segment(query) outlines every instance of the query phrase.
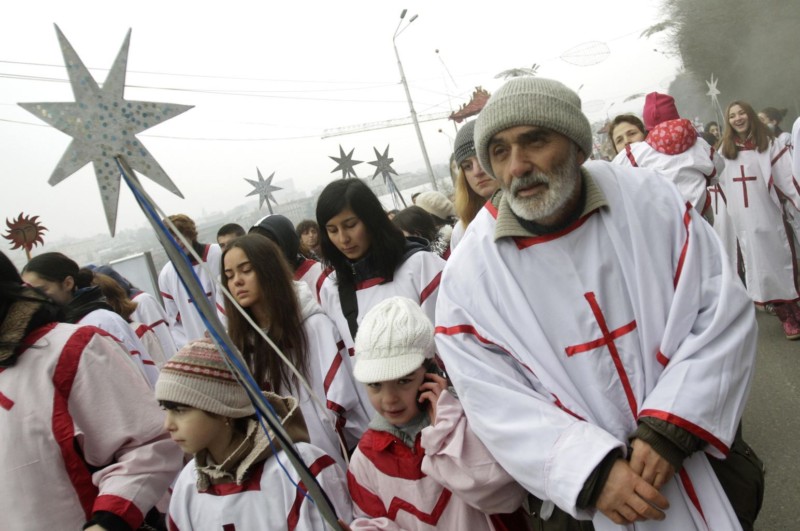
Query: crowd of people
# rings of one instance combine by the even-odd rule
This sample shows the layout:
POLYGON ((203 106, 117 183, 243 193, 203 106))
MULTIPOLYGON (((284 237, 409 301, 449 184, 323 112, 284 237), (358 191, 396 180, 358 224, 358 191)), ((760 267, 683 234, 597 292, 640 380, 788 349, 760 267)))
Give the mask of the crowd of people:
MULTIPOLYGON (((247 229, 231 222, 218 229, 217 243, 199 243, 195 221, 182 213, 165 220, 193 266, 202 290, 305 464, 327 496, 343 530, 479 530, 752 529, 763 498, 764 467, 742 437, 741 419, 752 381, 757 336, 755 308, 776 313, 788 339, 800 338, 796 259, 800 198, 792 136, 779 129, 785 112, 768 107, 758 114, 744 101, 730 103, 723 124, 707 124, 703 132, 678 114, 673 97, 648 94, 641 117, 622 114, 609 123, 608 137, 618 155, 611 162, 592 160, 594 135, 576 93, 556 80, 520 76, 504 84, 454 139, 455 198, 431 190, 414 196, 414 205, 389 215, 370 188, 358 178, 333 180, 318 196, 315 220, 293 221, 271 214, 247 229)), ((174 265, 168 262, 157 277, 163 305, 108 266, 82 268, 62 253, 47 252, 32 258, 20 273, 0 254, 0 465, 11 488, 0 500, 4 525, 11 529, 273 529, 322 530, 327 525, 272 432, 257 419, 255 406, 213 341, 174 265)))

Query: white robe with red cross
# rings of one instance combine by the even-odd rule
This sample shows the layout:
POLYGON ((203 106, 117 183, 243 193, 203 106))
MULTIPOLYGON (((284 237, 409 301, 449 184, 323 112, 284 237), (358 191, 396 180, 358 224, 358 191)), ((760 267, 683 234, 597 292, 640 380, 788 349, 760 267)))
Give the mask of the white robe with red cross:
MULTIPOLYGON (((613 448, 624 448, 640 417, 653 417, 676 425, 704 441, 704 451, 717 456, 727 455, 748 396, 757 337, 753 306, 733 273, 711 228, 679 195, 674 186, 647 170, 634 171, 602 162, 589 162, 585 166, 609 203, 554 234, 539 237, 494 239, 497 210, 487 203, 446 265, 436 306, 437 349, 457 390, 471 427, 503 467, 531 493, 582 519, 591 518, 597 531, 622 529, 598 511, 577 509, 577 498, 588 476, 613 448)), ((636 522, 635 530, 740 529, 738 521, 703 451, 686 458, 682 472, 660 490, 671 502, 665 521, 636 522)))
POLYGON ((792 215, 797 216, 800 203, 800 189, 793 175, 790 147, 771 141, 769 148, 761 153, 753 149, 740 149, 736 159, 726 161, 726 166, 720 178, 720 185, 727 199, 727 208, 740 248, 745 267, 745 281, 749 295, 756 303, 779 303, 798 300, 800 296, 795 280, 796 274, 796 260, 791 228, 787 229, 784 223, 784 208, 792 215))

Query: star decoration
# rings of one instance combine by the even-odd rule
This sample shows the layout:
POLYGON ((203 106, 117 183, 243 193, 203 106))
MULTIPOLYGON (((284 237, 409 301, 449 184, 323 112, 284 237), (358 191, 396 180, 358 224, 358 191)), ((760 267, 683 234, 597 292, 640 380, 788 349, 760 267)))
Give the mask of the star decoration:
POLYGON ((364 161, 356 161, 352 160, 354 149, 351 150, 346 156, 340 144, 339 147, 340 157, 328 156, 332 159, 337 162, 337 166, 330 172, 332 173, 342 170, 342 178, 347 178, 352 175, 352 177, 357 177, 353 167, 358 164, 362 163, 364 161))
POLYGON ((265 181, 259 169, 257 168, 258 181, 245 178, 245 180, 252 184, 255 189, 246 196, 259 195, 259 207, 260 209, 266 200, 270 214, 273 214, 271 202, 277 203, 271 192, 281 190, 282 188, 274 186, 271 183, 275 173, 274 171, 265 181))
POLYGON ((122 156, 132 168, 178 196, 184 197, 150 153, 134 135, 192 108, 185 105, 125 100, 123 96, 125 83, 128 51, 131 33, 130 29, 101 89, 60 29, 56 26, 56 31, 76 102, 32 103, 19 103, 20 106, 73 138, 48 181, 53 187, 92 161, 110 232, 114 236, 120 185, 120 175, 114 156, 122 156))
POLYGON ((391 179, 391 174, 397 175, 396 171, 390 166, 394 159, 388 156, 389 147, 388 144, 382 156, 376 147, 372 147, 378 160, 369 162, 368 164, 376 166, 376 168, 373 179, 380 174, 383 176, 385 183, 387 179, 391 179))
POLYGON ((717 99, 715 98, 722 93, 717 89, 717 85, 718 79, 717 80, 712 72, 711 76, 710 81, 706 81, 707 87, 708 85, 709 91, 705 94, 713 99, 717 99))

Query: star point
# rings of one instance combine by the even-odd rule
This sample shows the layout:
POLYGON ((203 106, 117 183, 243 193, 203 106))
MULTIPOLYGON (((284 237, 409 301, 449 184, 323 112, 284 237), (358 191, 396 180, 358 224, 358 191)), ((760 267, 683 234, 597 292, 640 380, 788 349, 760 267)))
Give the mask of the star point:
POLYGON ((186 111, 193 106, 164 103, 124 100, 124 91, 129 43, 131 34, 129 30, 103 85, 99 86, 57 25, 55 27, 70 82, 76 102, 62 102, 19 103, 20 106, 73 138, 47 182, 54 186, 92 162, 110 232, 114 236, 119 197, 120 175, 114 156, 123 156, 130 167, 178 196, 183 197, 180 191, 144 145, 136 138, 137 134, 186 111))

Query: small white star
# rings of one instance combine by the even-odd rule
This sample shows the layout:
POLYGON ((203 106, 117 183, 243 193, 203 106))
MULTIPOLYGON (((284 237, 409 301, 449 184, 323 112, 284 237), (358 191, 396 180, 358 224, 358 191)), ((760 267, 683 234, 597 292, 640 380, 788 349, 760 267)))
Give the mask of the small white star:
POLYGON ((328 156, 332 159, 337 162, 337 166, 330 172, 333 173, 340 170, 342 171, 342 178, 347 178, 351 175, 356 178, 357 176, 354 170, 354 166, 363 162, 364 161, 356 161, 352 160, 354 149, 354 147, 346 156, 341 146, 339 144, 340 157, 328 156))
POLYGON ((262 208, 266 200, 270 214, 273 214, 271 202, 277 202, 272 194, 273 191, 281 190, 283 188, 274 186, 271 183, 275 173, 274 171, 265 181, 259 169, 257 168, 258 181, 245 178, 245 180, 252 184, 255 189, 246 196, 259 195, 259 208, 262 208))
POLYGON ((92 162, 100 191, 110 232, 114 236, 121 177, 114 156, 122 156, 131 168, 182 198, 181 193, 158 163, 134 135, 188 110, 193 106, 125 100, 123 96, 125 82, 128 50, 131 32, 129 31, 102 87, 98 85, 57 25, 56 30, 76 102, 38 103, 18 103, 22 107, 61 131, 74 137, 48 181, 52 186, 57 184, 92 162))
POLYGON ((722 93, 717 89, 717 85, 718 79, 717 80, 712 72, 711 76, 710 81, 706 81, 707 87, 708 85, 709 91, 705 94, 713 99, 717 99, 715 98, 722 93))

